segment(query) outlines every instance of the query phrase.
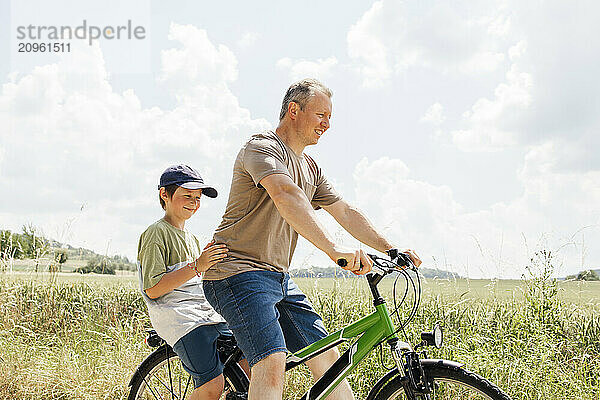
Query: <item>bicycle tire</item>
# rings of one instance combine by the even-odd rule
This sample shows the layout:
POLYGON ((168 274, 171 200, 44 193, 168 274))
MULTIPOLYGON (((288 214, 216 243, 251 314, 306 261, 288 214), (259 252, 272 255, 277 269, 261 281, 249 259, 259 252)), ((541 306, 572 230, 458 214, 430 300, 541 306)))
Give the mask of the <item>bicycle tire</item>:
MULTIPOLYGON (((181 400, 187 399, 193 390, 193 383, 191 377, 183 368, 177 355, 169 345, 163 345, 148 356, 138 368, 131 380, 128 400, 149 400, 173 398, 181 400)), ((234 392, 239 393, 245 393, 248 389, 248 379, 237 363, 224 366, 223 374, 225 379, 225 389, 221 399, 225 399, 228 393, 234 392)))
MULTIPOLYGON (((423 369, 426 377, 434 382, 434 393, 416 398, 422 399, 441 400, 459 399, 476 400, 510 400, 510 397, 495 385, 486 379, 451 362, 445 362, 442 360, 423 360, 423 369)), ((413 398, 406 395, 405 390, 405 385, 401 376, 396 374, 394 378, 388 381, 375 396, 375 400, 400 400, 413 398)))

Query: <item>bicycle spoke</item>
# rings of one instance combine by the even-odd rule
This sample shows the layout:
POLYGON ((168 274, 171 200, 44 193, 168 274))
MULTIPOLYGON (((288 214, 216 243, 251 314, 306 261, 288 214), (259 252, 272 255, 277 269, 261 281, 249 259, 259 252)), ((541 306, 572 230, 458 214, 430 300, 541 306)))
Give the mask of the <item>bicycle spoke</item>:
MULTIPOLYGON (((477 389, 477 388, 467 384, 453 380, 435 379, 435 388, 434 393, 427 395, 426 399, 435 400, 489 400, 492 398, 477 389)), ((406 400, 409 398, 405 393, 403 388, 400 387, 386 399, 391 400, 406 400)))
POLYGON ((149 389, 151 394, 153 395, 156 400, 163 400, 164 400, 158 391, 155 393, 153 389, 150 385, 147 379, 144 377, 143 379, 145 383, 147 388, 149 389), (160 397, 160 399, 159 399, 159 395, 160 397), (157 395, 158 393, 158 397, 157 395))
MULTIPOLYGON (((186 384, 182 398, 183 399, 185 399, 189 385, 189 384, 191 380, 191 376, 188 376, 186 383, 186 384)), ((181 394, 181 391, 180 392, 181 394)))
POLYGON ((171 400, 174 400, 173 394, 174 396, 174 394, 172 390, 173 386, 171 371, 171 365, 170 358, 167 358, 168 376, 169 376, 170 386, 171 389, 167 389, 171 391, 171 400))
POLYGON ((447 400, 453 399, 478 400, 489 399, 489 397, 483 394, 472 387, 455 381, 451 382, 437 379, 434 399, 447 400))
MULTIPOLYGON (((179 397, 173 390, 172 384, 170 387, 162 380, 157 376, 155 374, 152 378, 158 381, 171 395, 171 399, 174 399, 173 395, 177 399, 179 399, 179 397)), ((165 400, 162 397, 161 395, 161 400, 165 400)), ((150 388, 151 388, 149 385, 147 386, 150 388)))

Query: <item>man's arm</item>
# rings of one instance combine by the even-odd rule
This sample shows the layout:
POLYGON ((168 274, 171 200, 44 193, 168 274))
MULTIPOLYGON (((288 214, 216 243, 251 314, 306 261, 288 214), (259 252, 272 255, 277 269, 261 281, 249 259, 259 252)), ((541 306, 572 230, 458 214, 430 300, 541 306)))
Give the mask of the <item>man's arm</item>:
POLYGON ((384 252, 394 247, 384 236, 379 233, 365 215, 358 209, 350 205, 342 199, 328 206, 322 206, 341 226, 355 238, 361 242, 381 252, 384 252))
POLYGON ((356 273, 364 274, 370 271, 373 262, 361 251, 350 252, 342 249, 336 243, 317 218, 316 214, 304 192, 286 174, 272 174, 262 179, 260 183, 267 191, 281 215, 296 232, 304 237, 314 245, 325 253, 335 262, 340 258, 348 259, 348 269, 356 273), (366 268, 359 270, 361 261, 366 268))
MULTIPOLYGON (((384 236, 379 233, 365 215, 357 208, 350 205, 342 199, 328 206, 322 206, 339 224, 355 238, 361 242, 379 251, 383 252, 395 248, 384 236)), ((419 267, 422 262, 414 250, 410 249, 406 249, 401 252, 408 254, 415 266, 419 267)))

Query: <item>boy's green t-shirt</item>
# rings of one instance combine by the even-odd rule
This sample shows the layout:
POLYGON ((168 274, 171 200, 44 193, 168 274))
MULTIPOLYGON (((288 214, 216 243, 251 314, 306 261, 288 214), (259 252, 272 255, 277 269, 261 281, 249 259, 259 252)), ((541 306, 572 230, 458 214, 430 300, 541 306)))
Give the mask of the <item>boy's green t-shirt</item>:
POLYGON ((174 227, 163 219, 161 219, 152 225, 141 235, 138 247, 138 259, 142 267, 143 289, 145 290, 156 285, 165 273, 174 269, 173 267, 181 263, 188 263, 197 259, 201 253, 199 240, 192 233, 178 229, 174 227))
POLYGON ((147 296, 144 291, 156 285, 166 273, 182 268, 199 257, 201 253, 201 247, 197 238, 190 232, 176 228, 161 218, 160 220, 149 226, 141 236, 138 247, 138 271, 140 282, 140 289, 147 305, 151 322, 158 334, 172 346, 182 337, 200 325, 205 325, 225 322, 223 318, 211 307, 204 295, 201 277, 194 276, 180 286, 158 298, 152 299, 147 296))

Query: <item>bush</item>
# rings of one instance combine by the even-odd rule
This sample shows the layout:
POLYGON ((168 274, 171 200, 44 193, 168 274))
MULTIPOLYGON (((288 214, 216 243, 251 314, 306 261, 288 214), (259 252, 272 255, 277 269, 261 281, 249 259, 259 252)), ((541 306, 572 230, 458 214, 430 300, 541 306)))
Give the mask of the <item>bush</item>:
POLYGON ((105 258, 101 258, 97 257, 99 258, 94 258, 89 260, 86 266, 76 268, 74 272, 80 273, 84 274, 89 273, 106 274, 115 275, 115 269, 110 265, 109 261, 105 258))
POLYGON ((576 280, 583 281, 599 281, 600 279, 600 278, 596 272, 597 271, 591 270, 580 271, 576 278, 576 280))

